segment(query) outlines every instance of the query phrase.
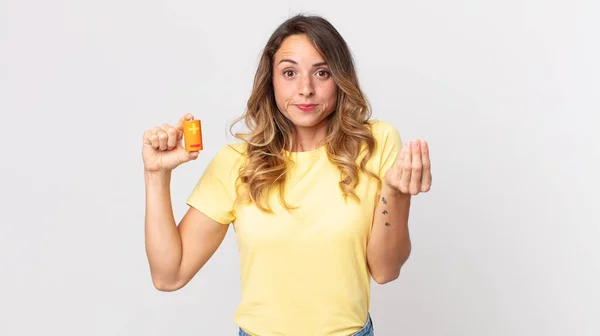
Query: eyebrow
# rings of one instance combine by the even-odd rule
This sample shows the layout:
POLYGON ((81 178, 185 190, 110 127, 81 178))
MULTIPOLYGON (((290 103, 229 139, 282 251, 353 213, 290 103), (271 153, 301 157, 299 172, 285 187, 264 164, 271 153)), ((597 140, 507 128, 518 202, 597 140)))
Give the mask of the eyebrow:
MULTIPOLYGON (((297 62, 291 59, 283 58, 285 59, 279 60, 281 61, 277 64, 280 64, 284 62, 288 62, 296 65, 298 64, 297 62)), ((327 65, 327 62, 323 61, 324 62, 319 62, 312 65, 313 67, 324 66, 322 65, 327 65)))

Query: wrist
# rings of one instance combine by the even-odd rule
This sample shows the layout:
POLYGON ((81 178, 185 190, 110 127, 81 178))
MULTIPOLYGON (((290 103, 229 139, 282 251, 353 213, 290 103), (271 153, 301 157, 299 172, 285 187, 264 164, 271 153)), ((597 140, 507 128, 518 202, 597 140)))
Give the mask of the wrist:
POLYGON ((145 169, 144 170, 144 178, 146 182, 169 182, 171 178, 171 171, 149 171, 145 169))
POLYGON ((412 195, 403 193, 398 189, 386 183, 384 183, 381 192, 381 194, 389 197, 394 197, 396 198, 410 200, 412 195))

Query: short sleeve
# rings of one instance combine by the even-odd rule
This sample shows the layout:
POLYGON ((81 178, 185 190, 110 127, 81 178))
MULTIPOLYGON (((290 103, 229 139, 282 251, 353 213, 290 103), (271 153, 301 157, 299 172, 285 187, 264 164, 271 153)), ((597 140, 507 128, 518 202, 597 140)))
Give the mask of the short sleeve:
POLYGON ((222 224, 228 224, 234 221, 235 217, 234 204, 236 196, 236 188, 235 186, 241 159, 240 151, 236 149, 233 145, 227 145, 220 150, 209 163, 187 200, 188 205, 200 211, 212 219, 222 224))
POLYGON ((378 173, 379 177, 383 180, 387 171, 396 163, 402 148, 402 141, 399 133, 394 126, 389 123, 382 121, 375 121, 373 124, 373 135, 375 136, 377 143, 377 151, 375 157, 379 157, 378 173))

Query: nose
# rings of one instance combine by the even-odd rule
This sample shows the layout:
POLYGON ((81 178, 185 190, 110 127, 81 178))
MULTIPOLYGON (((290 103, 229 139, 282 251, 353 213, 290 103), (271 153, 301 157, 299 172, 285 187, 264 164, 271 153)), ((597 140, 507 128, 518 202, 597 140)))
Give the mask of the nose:
POLYGON ((314 93, 314 89, 312 80, 310 76, 305 76, 301 78, 299 82, 300 86, 299 91, 301 96, 305 97, 309 97, 313 95, 314 93))

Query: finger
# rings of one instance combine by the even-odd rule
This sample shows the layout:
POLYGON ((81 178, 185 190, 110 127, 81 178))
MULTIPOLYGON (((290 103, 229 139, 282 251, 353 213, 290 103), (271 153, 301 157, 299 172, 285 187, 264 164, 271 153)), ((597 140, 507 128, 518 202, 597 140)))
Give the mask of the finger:
POLYGON ((176 146, 178 138, 177 129, 167 124, 164 124, 161 128, 167 135, 167 150, 171 150, 172 149, 176 146))
POLYGON ((188 113, 184 115, 178 120, 178 121, 175 126, 175 128, 179 130, 183 130, 183 125, 184 121, 191 120, 195 119, 194 118, 194 116, 192 114, 188 113))
POLYGON ((421 192, 426 192, 430 190, 432 181, 431 168, 431 164, 429 154, 429 150, 428 145, 426 141, 421 141, 421 154, 423 170, 421 182, 421 192))
POLYGON ((166 132, 161 129, 159 129, 156 134, 158 136, 159 146, 159 150, 163 151, 167 150, 167 144, 168 136, 166 132))
POLYGON ((153 148, 157 150, 160 148, 160 144, 157 132, 160 130, 158 127, 154 127, 150 132, 151 133, 150 138, 151 143, 153 148))
POLYGON ((400 187, 396 184, 399 184, 401 180, 402 174, 402 165, 404 160, 406 156, 406 146, 402 145, 400 152, 397 158, 393 168, 394 174, 394 179, 396 187, 400 187))
POLYGON ((402 172, 405 170, 401 168, 404 163, 404 160, 406 160, 406 156, 408 152, 407 146, 405 145, 406 146, 402 146, 402 148, 400 151, 400 156, 398 157, 397 166, 398 176, 397 176, 399 183, 402 182, 402 172))
POLYGON ((420 143, 418 139, 411 144, 411 177, 409 189, 411 195, 415 195, 419 193, 421 188, 422 166, 420 143))
POLYGON ((404 158, 402 162, 402 175, 400 181, 400 191, 405 194, 409 193, 409 185, 411 177, 412 162, 412 158, 410 154, 410 141, 405 146, 405 153, 404 158))
POLYGON ((194 116, 192 114, 188 113, 184 115, 178 120, 178 121, 175 126, 175 128, 177 132, 177 141, 181 140, 183 137, 184 132, 183 131, 183 127, 184 121, 189 120, 193 120, 194 118, 194 116))
POLYGON ((148 130, 144 132, 143 139, 143 144, 153 146, 152 142, 152 138, 155 134, 153 130, 148 130))
POLYGON ((396 162, 396 166, 400 168, 401 168, 402 162, 403 162, 406 155, 406 147, 407 146, 403 145, 400 151, 400 152, 399 156, 396 162))
POLYGON ((198 151, 194 151, 190 152, 183 150, 184 151, 180 151, 180 162, 182 162, 182 163, 197 159, 199 157, 199 153, 198 151))

